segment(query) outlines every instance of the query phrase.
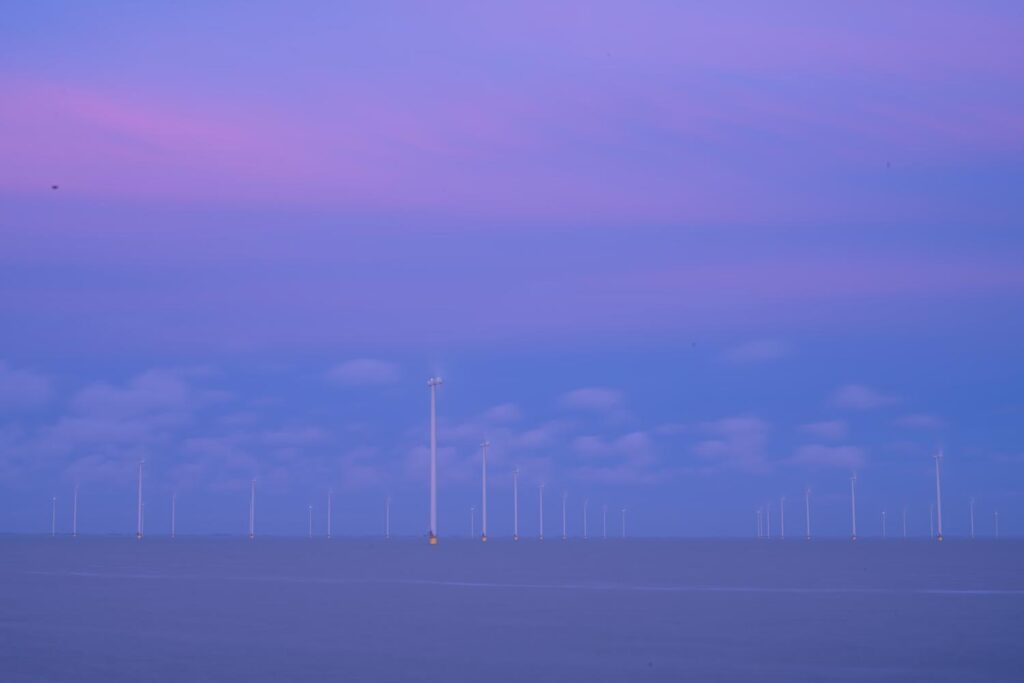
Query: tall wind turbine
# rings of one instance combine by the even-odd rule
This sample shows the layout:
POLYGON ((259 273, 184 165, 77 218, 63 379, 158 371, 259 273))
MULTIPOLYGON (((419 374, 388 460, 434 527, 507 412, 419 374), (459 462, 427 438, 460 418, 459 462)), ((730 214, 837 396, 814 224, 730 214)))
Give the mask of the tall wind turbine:
POLYGON ((141 540, 143 533, 143 467, 144 461, 140 460, 138 464, 137 500, 137 540, 141 540))
POLYGON ((430 389, 430 497, 429 542, 432 546, 438 543, 437 527, 437 464, 436 441, 436 388, 444 382, 440 377, 433 377, 428 380, 428 385, 430 389))
POLYGON ((386 496, 385 501, 385 538, 390 540, 390 516, 391 500, 390 496, 386 496))
POLYGON ((176 535, 176 492, 172 492, 171 519, 171 539, 174 539, 176 535))
POLYGON ((583 504, 583 539, 586 540, 588 539, 588 513, 589 499, 584 499, 583 504))
POLYGON ((805 489, 805 514, 806 540, 811 540, 811 532, 810 509, 810 489, 809 487, 805 489))
POLYGON ((73 499, 73 517, 72 534, 73 538, 77 538, 77 522, 78 500, 79 486, 77 481, 74 488, 73 499))
POLYGON ((486 543, 487 539, 487 453, 490 443, 486 439, 481 443, 482 459, 482 485, 481 518, 481 541, 486 543))
POLYGON ((566 513, 567 493, 563 490, 562 499, 562 541, 567 540, 567 526, 566 513))
POLYGON ((851 517, 852 531, 851 540, 855 541, 857 539, 856 518, 856 485, 857 477, 855 471, 852 475, 850 480, 851 484, 851 517))
POLYGON ((970 536, 972 540, 975 538, 975 501, 974 497, 971 497, 969 503, 970 501, 970 536))
POLYGON ((308 507, 308 536, 311 540, 313 537, 312 511, 313 505, 309 504, 308 507))
POLYGON ((942 519, 941 488, 941 461, 943 457, 941 449, 933 456, 935 460, 936 490, 936 509, 937 531, 937 541, 941 542, 943 540, 942 519))
POLYGON ((249 518, 249 539, 254 541, 254 527, 255 505, 255 480, 251 478, 250 495, 249 518))
POLYGON ((607 539, 607 505, 606 503, 602 505, 602 533, 603 539, 607 539))
POLYGON ((514 531, 513 540, 518 542, 519 538, 518 491, 519 468, 518 467, 513 470, 514 517, 514 531))
POLYGON ((327 496, 327 540, 331 539, 332 529, 332 510, 333 494, 333 490, 329 488, 327 496))
POLYGON ((56 497, 51 497, 51 537, 55 537, 55 530, 56 508, 56 497))
POLYGON ((539 487, 539 540, 544 540, 544 516, 543 514, 544 484, 540 482, 539 487))
POLYGON ((783 495, 780 499, 780 540, 784 540, 785 535, 784 512, 785 497, 783 495))

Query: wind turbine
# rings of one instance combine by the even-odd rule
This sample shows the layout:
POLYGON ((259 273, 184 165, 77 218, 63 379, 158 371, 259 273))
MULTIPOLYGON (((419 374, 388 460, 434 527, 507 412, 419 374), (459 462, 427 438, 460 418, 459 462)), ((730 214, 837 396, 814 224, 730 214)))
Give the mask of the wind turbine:
POLYGON ((603 539, 607 539, 607 505, 606 503, 602 505, 602 533, 603 539))
POLYGON ((810 509, 810 489, 809 487, 805 489, 805 516, 806 536, 806 540, 811 540, 811 532, 810 509))
POLYGON ((562 499, 562 541, 567 540, 567 528, 566 511, 567 493, 563 490, 562 499))
POLYGON ((332 509, 333 489, 329 488, 327 496, 327 540, 331 539, 332 529, 332 509))
POLYGON ((308 507, 308 535, 311 540, 313 537, 312 512, 312 507, 311 503, 308 507))
POLYGON ((588 540, 588 511, 589 499, 584 499, 583 504, 583 536, 584 540, 588 540))
POLYGON ((544 537, 544 526, 543 505, 544 483, 539 483, 539 540, 543 541, 544 537))
POLYGON ((855 471, 851 477, 850 481, 851 485, 851 517, 852 531, 851 540, 856 541, 857 537, 856 520, 856 486, 857 476, 855 471))
POLYGON ((970 501, 970 536, 972 540, 975 538, 975 501, 974 497, 971 497, 969 503, 970 501))
POLYGON ((56 508, 56 497, 51 497, 51 537, 55 537, 55 530, 56 508))
POLYGON ((436 545, 438 541, 437 530, 437 465, 436 442, 436 388, 444 382, 440 377, 433 377, 428 380, 428 385, 430 389, 430 495, 429 544, 436 545))
POLYGON ((171 539, 174 539, 176 535, 176 492, 172 492, 171 519, 171 539))
POLYGON ((255 505, 255 479, 251 479, 250 494, 249 519, 249 540, 254 540, 254 527, 255 505))
POLYGON ((766 516, 766 520, 765 529, 767 538, 771 538, 771 515, 770 502, 765 505, 766 516))
POLYGON ((941 449, 933 456, 935 460, 936 488, 936 509, 937 531, 937 541, 941 542, 943 540, 942 519, 941 490, 941 461, 943 457, 941 449))
POLYGON ((143 468, 144 460, 140 459, 138 465, 137 500, 137 531, 136 536, 137 540, 141 540, 143 533, 143 468))
POLYGON ((519 541, 519 527, 518 504, 518 487, 519 471, 518 467, 513 470, 513 482, 514 504, 514 530, 513 541, 519 541))
POLYGON ((934 528, 934 503, 929 505, 929 539, 933 539, 935 535, 934 528))
POLYGON ((784 514, 784 510, 785 498, 783 495, 780 499, 780 540, 784 540, 785 535, 784 514))
POLYGON ((763 528, 762 511, 759 507, 755 512, 756 520, 757 538, 763 538, 763 528))
POLYGON ((482 490, 481 513, 482 530, 481 539, 482 543, 487 541, 487 453, 490 442, 485 439, 481 444, 482 458, 482 490))
POLYGON ((390 496, 386 496, 385 501, 385 538, 390 540, 390 514, 391 500, 390 496))
POLYGON ((77 481, 74 488, 73 501, 73 517, 72 534, 73 538, 77 538, 77 522, 78 500, 79 486, 77 481))

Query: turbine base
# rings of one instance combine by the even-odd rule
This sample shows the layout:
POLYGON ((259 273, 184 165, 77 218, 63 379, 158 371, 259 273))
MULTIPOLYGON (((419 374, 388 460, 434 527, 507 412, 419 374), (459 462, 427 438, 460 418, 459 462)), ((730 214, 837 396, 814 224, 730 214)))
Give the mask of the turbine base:
POLYGON ((481 537, 481 541, 483 542, 487 542, 488 539, 486 534, 483 534, 481 537))
POLYGON ((437 537, 433 535, 430 535, 428 543, 431 545, 437 545, 438 541, 437 537))

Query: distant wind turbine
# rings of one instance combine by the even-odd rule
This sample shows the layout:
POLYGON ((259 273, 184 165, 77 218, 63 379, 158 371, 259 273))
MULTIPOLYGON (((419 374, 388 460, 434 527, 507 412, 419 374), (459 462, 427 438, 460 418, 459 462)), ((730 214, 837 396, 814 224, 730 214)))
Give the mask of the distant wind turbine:
POLYGON ((583 539, 586 540, 588 539, 588 513, 589 499, 584 499, 583 504, 583 539))
POLYGON ((390 496, 386 496, 385 501, 385 538, 390 540, 390 516, 391 500, 390 496))
POLYGON ((763 530, 762 509, 758 508, 755 512, 756 522, 756 537, 760 539, 763 537, 763 530))
POLYGON ((249 519, 249 540, 254 540, 254 527, 255 505, 255 479, 251 479, 250 494, 249 519))
POLYGON ((783 495, 780 499, 780 540, 784 540, 785 536, 784 509, 785 499, 783 495))
POLYGON ((851 484, 851 517, 852 531, 851 540, 855 541, 857 538, 857 533, 856 522, 857 518, 856 513, 856 485, 857 477, 855 471, 852 475, 850 480, 851 484))
POLYGON ((519 538, 518 491, 519 468, 518 467, 513 470, 514 517, 514 531, 513 540, 518 542, 519 538))
POLYGON ((543 514, 544 484, 540 482, 539 487, 539 540, 544 540, 544 516, 543 514))
POLYGON ((771 538, 771 504, 770 502, 765 505, 766 515, 765 529, 767 538, 771 538))
POLYGON ((607 539, 607 505, 606 503, 602 505, 602 533, 603 539, 607 539))
POLYGON ((436 441, 436 388, 444 382, 440 377, 433 377, 428 380, 428 385, 430 389, 430 497, 429 542, 432 546, 438 543, 437 527, 437 464, 436 441))
POLYGON ((806 536, 806 540, 811 540, 810 496, 810 489, 809 487, 805 489, 805 518, 806 536))
POLYGON ((55 537, 55 531, 56 509, 56 497, 51 497, 51 537, 55 537))
POLYGON ((567 493, 563 491, 562 498, 562 541, 567 540, 567 524, 566 513, 567 493))
POLYGON ((171 539, 174 539, 176 535, 176 492, 172 492, 171 519, 171 539))
POLYGON ((934 456, 935 462, 936 486, 936 503, 937 537, 937 541, 941 542, 943 538, 942 513, 941 494, 941 462, 943 455, 941 450, 934 456))
POLYGON ((933 539, 935 535, 934 526, 934 503, 929 505, 929 539, 933 539))
POLYGON ((487 453, 490 442, 485 439, 481 444, 482 460, 482 484, 481 519, 481 541, 486 543, 487 539, 487 453))
POLYGON ((137 500, 137 532, 136 536, 137 540, 141 540, 143 533, 143 467, 144 461, 140 459, 138 465, 137 500))
POLYGON ((310 504, 308 507, 308 536, 311 540, 313 537, 312 511, 313 506, 310 504))
POLYGON ((970 536, 972 540, 975 538, 975 501, 974 497, 971 497, 969 502, 970 504, 970 536))

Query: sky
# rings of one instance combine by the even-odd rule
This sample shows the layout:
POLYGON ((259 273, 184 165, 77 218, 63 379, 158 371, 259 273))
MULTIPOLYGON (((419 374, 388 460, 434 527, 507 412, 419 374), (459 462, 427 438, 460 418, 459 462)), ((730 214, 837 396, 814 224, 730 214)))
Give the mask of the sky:
POLYGON ((803 527, 803 493, 810 488, 816 534, 849 534, 849 480, 857 472, 859 532, 878 536, 883 509, 895 534, 905 509, 911 534, 926 535, 934 487, 933 453, 942 450, 946 534, 967 534, 973 497, 978 534, 1024 530, 1024 297, 1024 8, 1013 2, 908 2, 890 6, 804 2, 623 3, 280 3, 256 1, 190 5, 25 3, 7 9, 0 37, 0 532, 47 533, 54 496, 59 532, 70 531, 72 491, 78 486, 82 533, 134 533, 136 463, 144 458, 148 533, 167 533, 173 493, 179 533, 245 533, 250 479, 257 480, 259 533, 303 534, 313 504, 317 534, 324 530, 327 491, 333 490, 335 534, 382 534, 385 497, 391 496, 393 532, 420 536, 427 530, 428 377, 443 376, 439 397, 439 535, 468 535, 472 505, 479 507, 479 443, 491 441, 490 533, 512 533, 511 471, 520 469, 523 535, 537 534, 539 484, 545 484, 548 535, 560 533, 560 500, 565 494, 570 533, 580 534, 585 500, 593 531, 606 504, 613 534, 626 508, 630 535, 753 536, 756 510, 786 502, 788 534, 803 527))

